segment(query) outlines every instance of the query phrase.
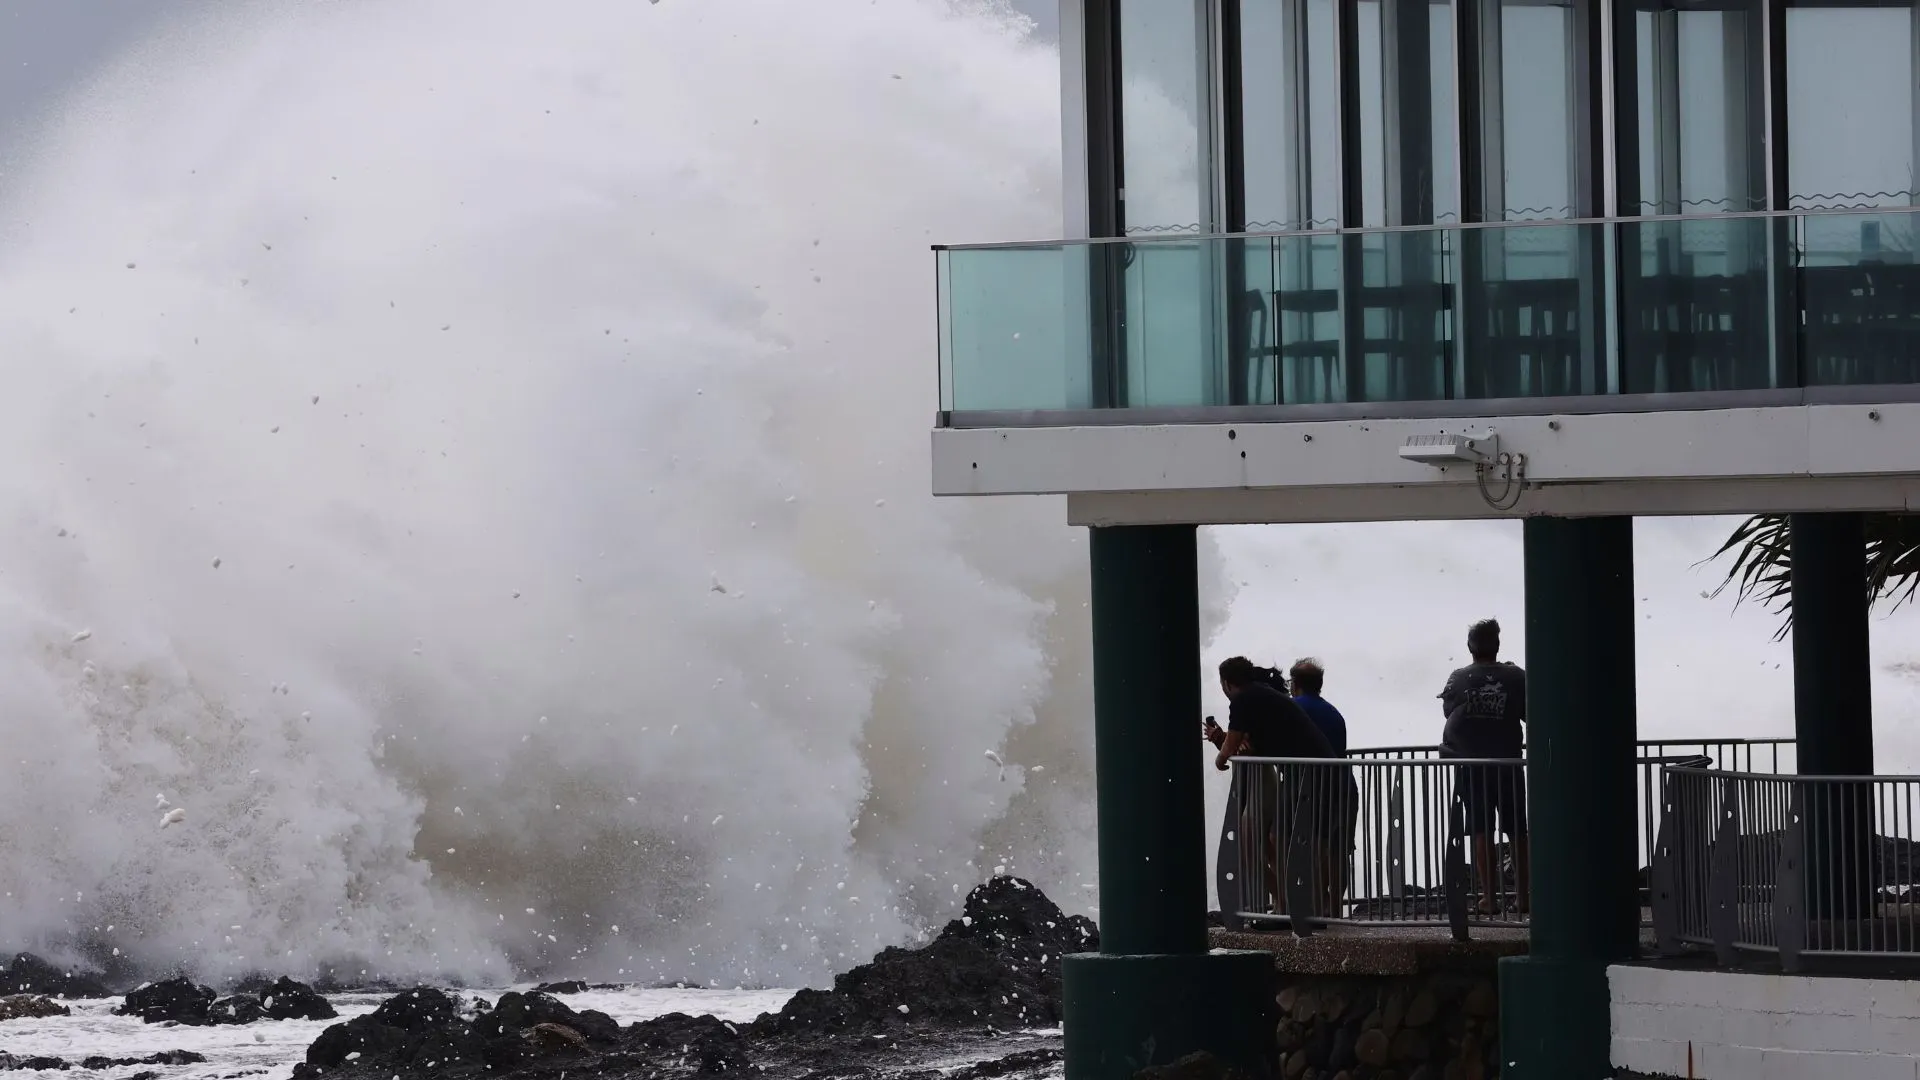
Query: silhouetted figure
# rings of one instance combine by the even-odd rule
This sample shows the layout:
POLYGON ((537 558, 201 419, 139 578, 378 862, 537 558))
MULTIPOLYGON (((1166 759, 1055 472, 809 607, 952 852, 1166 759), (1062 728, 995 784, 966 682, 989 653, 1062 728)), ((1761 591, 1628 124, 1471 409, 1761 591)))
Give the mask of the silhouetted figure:
POLYGON ((1516 878, 1515 910, 1524 914, 1529 909, 1530 881, 1525 776, 1520 760, 1524 747, 1522 726, 1526 718, 1526 678, 1523 668, 1499 661, 1500 627, 1492 618, 1470 626, 1467 643, 1473 662, 1452 672, 1439 696, 1446 719, 1441 749, 1443 757, 1511 760, 1514 764, 1460 766, 1455 777, 1455 797, 1462 807, 1466 833, 1472 838, 1474 866, 1480 889, 1477 911, 1486 916, 1498 912, 1501 891, 1493 837, 1498 828, 1511 842, 1516 878))

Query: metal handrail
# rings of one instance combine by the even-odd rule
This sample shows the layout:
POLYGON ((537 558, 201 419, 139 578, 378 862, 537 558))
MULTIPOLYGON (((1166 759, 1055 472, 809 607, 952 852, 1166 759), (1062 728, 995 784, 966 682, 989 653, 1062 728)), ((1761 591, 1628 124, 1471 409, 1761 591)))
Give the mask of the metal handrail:
MULTIPOLYGON (((1276 894, 1246 898, 1269 873, 1265 851, 1249 847, 1231 826, 1223 830, 1223 844, 1235 843, 1238 882, 1220 881, 1222 908, 1244 922, 1292 925, 1298 933, 1326 925, 1368 925, 1447 926, 1463 940, 1471 926, 1524 926, 1524 912, 1471 912, 1476 890, 1466 876, 1463 823, 1456 819, 1452 785, 1460 767, 1514 767, 1522 784, 1528 772, 1525 759, 1445 758, 1439 746, 1389 746, 1352 749, 1345 758, 1327 759, 1240 756, 1234 759, 1236 794, 1245 791, 1252 782, 1242 778, 1257 767, 1275 773, 1341 770, 1358 778, 1350 797, 1327 791, 1313 797, 1351 813, 1358 831, 1345 855, 1342 887, 1336 897, 1331 882, 1320 882, 1322 901, 1303 922, 1288 913, 1309 910, 1276 894)), ((1794 740, 1785 736, 1753 739, 1651 739, 1638 741, 1635 762, 1640 801, 1638 850, 1641 855, 1643 926, 1654 926, 1650 908, 1657 883, 1652 867, 1662 821, 1660 769, 1719 766, 1789 768, 1794 740)), ((1506 845, 1495 845, 1503 879, 1518 877, 1518 854, 1506 845)), ((1772 779, 1777 773, 1741 771, 1726 775, 1772 779)), ((1301 820, 1294 814, 1276 827, 1301 820)))
POLYGON ((1791 776, 1669 765, 1661 772, 1662 814, 1652 867, 1653 922, 1658 949, 1668 955, 1706 948, 1724 965, 1736 965, 1749 954, 1775 955, 1784 971, 1801 971, 1809 960, 1920 959, 1920 824, 1920 776, 1791 776))
POLYGON ((1830 207, 1695 214, 1528 219, 1290 230, 1211 233, 1179 233, 931 245, 933 251, 958 251, 1055 248, 1121 244, 1145 245, 1187 243, 1197 240, 1214 241, 1383 235, 1403 233, 1433 233, 1575 226, 1600 226, 1697 222, 1718 222, 1761 219, 1791 219, 1838 216, 1890 215, 1920 213, 1920 204, 1882 207, 1830 207))

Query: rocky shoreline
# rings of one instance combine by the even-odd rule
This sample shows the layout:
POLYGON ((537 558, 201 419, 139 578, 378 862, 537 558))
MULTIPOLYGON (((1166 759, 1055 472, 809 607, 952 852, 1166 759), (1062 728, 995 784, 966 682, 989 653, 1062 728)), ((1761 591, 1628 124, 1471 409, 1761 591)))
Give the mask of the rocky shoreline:
MULTIPOLYGON (((563 998, 597 988, 581 982, 557 982, 487 1000, 427 985, 398 991, 370 1013, 330 1025, 310 1044, 292 1072, 299 1080, 379 1080, 428 1076, 665 1078, 747 1072, 796 1080, 885 1075, 920 1080, 966 1080, 1033 1075, 1058 1068, 1059 1039, 1023 1037, 1018 1033, 1057 1028, 1061 1020, 1061 956, 1098 948, 1097 929, 1088 919, 1063 914, 1039 889, 1018 878, 996 877, 969 893, 962 913, 924 947, 886 949, 870 961, 837 976, 831 989, 798 991, 781 1009, 746 1024, 676 1013, 625 1025, 594 1009, 574 1009, 563 998)), ((226 997, 182 977, 137 986, 113 1012, 159 1026, 206 1027, 279 1019, 322 1020, 337 1014, 315 988, 287 979, 245 982, 226 997)), ((107 997, 98 981, 22 956, 0 972, 0 988, 23 996, 14 1004, 20 1016, 62 1015, 58 999, 107 997)), ((94 1068, 95 1062, 0 1058, 0 1070, 94 1068)), ((185 1050, 112 1065, 185 1064, 199 1059, 185 1050)))

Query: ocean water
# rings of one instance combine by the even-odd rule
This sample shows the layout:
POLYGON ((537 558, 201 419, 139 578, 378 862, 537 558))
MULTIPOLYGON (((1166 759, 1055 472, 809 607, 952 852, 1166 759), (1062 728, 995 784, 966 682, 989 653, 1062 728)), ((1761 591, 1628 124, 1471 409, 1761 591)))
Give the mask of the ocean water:
MULTIPOLYGON (((125 1075, 144 1070, 158 1071, 171 1080, 199 1080, 252 1075, 286 1076, 293 1064, 305 1060, 306 1047, 328 1026, 375 1010, 387 995, 343 995, 330 998, 340 1018, 332 1021, 267 1021, 244 1026, 184 1027, 144 1024, 140 1019, 111 1015, 119 999, 72 1002, 73 1016, 0 1022, 0 1050, 18 1057, 58 1057, 76 1064, 85 1057, 139 1058, 170 1050, 192 1050, 208 1059, 203 1063, 183 1066, 147 1066, 100 1070, 20 1070, 8 1074, 15 1077, 71 1078, 125 1075)), ((792 991, 774 990, 633 989, 590 991, 563 999, 571 1008, 601 1010, 624 1025, 673 1012, 713 1015, 728 1022, 743 1023, 784 1006, 792 991)), ((493 1001, 502 990, 463 991, 493 1001)))

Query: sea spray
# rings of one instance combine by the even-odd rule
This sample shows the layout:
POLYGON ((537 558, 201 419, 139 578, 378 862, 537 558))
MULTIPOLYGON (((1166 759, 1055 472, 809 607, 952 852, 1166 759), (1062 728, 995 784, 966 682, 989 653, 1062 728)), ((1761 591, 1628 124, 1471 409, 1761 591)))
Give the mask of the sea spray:
POLYGON ((1093 883, 1084 550, 1055 499, 936 503, 925 494, 935 325, 929 243, 1058 233, 1058 60, 1003 11, 922 0, 577 1, 560 13, 514 0, 412 0, 378 5, 263 3, 165 29, 59 110, 0 210, 0 471, 0 717, 11 780, 0 789, 0 941, 57 952, 119 949, 136 968, 484 980, 524 971, 774 985, 808 984, 943 920, 995 859, 1084 905, 1093 883), (153 791, 190 813, 156 831, 153 791), (985 746, 1045 774, 985 767, 985 746))

